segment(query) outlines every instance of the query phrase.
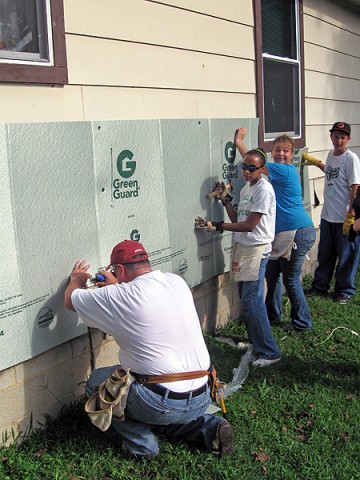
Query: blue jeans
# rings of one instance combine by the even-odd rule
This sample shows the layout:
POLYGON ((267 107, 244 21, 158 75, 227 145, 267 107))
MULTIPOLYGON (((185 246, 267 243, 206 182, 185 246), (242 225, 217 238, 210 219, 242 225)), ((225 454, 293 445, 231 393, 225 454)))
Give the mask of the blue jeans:
MULTIPOLYGON (((168 391, 164 396, 153 392, 135 381, 131 385, 125 411, 125 420, 121 421, 114 416, 112 420, 112 425, 122 438, 122 448, 137 457, 154 456, 159 453, 158 442, 152 430, 165 435, 179 438, 187 441, 200 442, 210 451, 216 435, 218 425, 224 419, 216 416, 204 413, 211 402, 209 387, 202 395, 192 398, 190 394, 188 399, 167 399, 168 391)), ((90 396, 100 384, 108 378, 115 369, 120 367, 120 365, 96 369, 89 378, 86 385, 86 391, 90 396)))
POLYGON ((293 325, 298 329, 312 328, 310 311, 306 301, 301 282, 301 277, 302 267, 307 253, 315 243, 316 235, 313 225, 297 229, 294 240, 297 249, 293 249, 289 261, 282 257, 276 260, 270 260, 267 266, 266 271, 267 291, 266 304, 268 315, 270 322, 282 319, 282 282, 283 282, 291 304, 291 311, 290 313, 293 325))
POLYGON ((335 293, 353 296, 356 292, 356 287, 354 282, 360 255, 360 236, 357 235, 354 242, 349 242, 347 237, 342 233, 342 223, 331 223, 321 218, 320 229, 320 239, 318 249, 318 266, 315 272, 312 287, 319 292, 326 293, 330 290, 330 283, 335 271, 335 293))
POLYGON ((258 280, 254 281, 243 281, 238 284, 239 293, 243 308, 243 312, 245 319, 245 323, 250 342, 253 344, 254 351, 262 358, 271 359, 275 359, 282 356, 273 336, 267 314, 264 298, 265 269, 269 257, 261 260, 258 280))

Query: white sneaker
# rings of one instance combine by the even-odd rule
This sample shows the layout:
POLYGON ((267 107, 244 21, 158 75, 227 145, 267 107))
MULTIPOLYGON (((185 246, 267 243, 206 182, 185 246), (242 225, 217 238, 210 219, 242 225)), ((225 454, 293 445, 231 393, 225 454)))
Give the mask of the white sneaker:
POLYGON ((269 366, 280 361, 282 357, 278 357, 280 358, 272 359, 258 358, 258 359, 252 362, 252 365, 257 368, 261 368, 264 367, 269 366))

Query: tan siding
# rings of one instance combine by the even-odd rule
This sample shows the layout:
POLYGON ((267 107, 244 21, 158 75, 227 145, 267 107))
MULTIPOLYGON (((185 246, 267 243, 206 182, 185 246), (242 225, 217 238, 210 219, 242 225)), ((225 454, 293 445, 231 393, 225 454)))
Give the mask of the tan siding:
POLYGON ((69 36, 67 44, 69 75, 70 84, 93 85, 117 85, 127 87, 149 87, 241 92, 251 93, 255 91, 254 65, 252 61, 240 60, 229 57, 223 57, 206 54, 146 45, 85 37, 77 37, 69 36), (107 56, 103 57, 106 49, 107 56))
POLYGON ((305 68, 308 70, 312 70, 342 77, 352 78, 354 79, 359 78, 360 66, 360 58, 355 58, 351 56, 331 50, 312 44, 305 44, 305 68))
POLYGON ((160 1, 162 0, 156 2, 159 3, 171 6, 177 6, 186 9, 192 10, 197 12, 215 16, 249 24, 253 24, 253 19, 252 2, 241 0, 241 9, 239 6, 239 0, 169 0, 160 1))
MULTIPOLYGON (((320 151, 325 151, 327 155, 327 153, 332 147, 329 130, 333 122, 332 118, 329 119, 329 125, 311 125, 311 128, 307 128, 307 144, 309 151, 313 152, 316 151, 316 156, 318 156, 320 151)), ((324 158, 325 160, 326 156, 320 157, 320 159, 324 158)), ((320 169, 319 174, 320 176, 320 169)))
POLYGON ((82 94, 81 87, 68 86, 64 88, 52 88, 40 86, 35 88, 27 86, 7 85, 0 84, 0 123, 33 122, 77 121, 84 121, 82 94))
MULTIPOLYGON (((360 102, 360 79, 351 79, 328 75, 321 73, 307 70, 305 74, 306 90, 306 98, 335 99, 336 101, 355 102, 360 102)), ((359 63, 359 69, 360 67, 360 61, 359 63)))
POLYGON ((312 16, 330 24, 345 30, 359 35, 359 16, 355 14, 349 9, 349 10, 338 4, 333 0, 304 0, 304 13, 308 16, 312 16))
POLYGON ((29 96, 29 89, 6 85, 0 87, 0 123, 11 122, 15 123, 76 121, 166 118, 256 118, 255 101, 255 94, 223 93, 153 89, 106 87, 91 87, 69 86, 64 89, 50 89, 46 87, 35 88, 29 96))
MULTIPOLYGON (((325 161, 328 153, 332 148, 329 130, 335 121, 344 120, 349 122, 352 126, 352 138, 348 146, 356 152, 360 143, 360 17, 335 2, 323 0, 306 0, 304 4, 304 27, 305 83, 306 141, 309 151, 320 160, 325 161)), ((321 205, 312 208, 312 216, 315 226, 319 226, 321 209, 323 201, 323 174, 319 169, 312 167, 309 169, 310 183, 310 189, 316 192, 321 205)))
MULTIPOLYGON (((173 8, 155 3, 138 0, 109 1, 103 2, 100 9, 98 2, 86 0, 78 0, 74 2, 68 2, 68 14, 66 22, 66 29, 67 33, 96 36, 100 38, 114 39, 194 50, 238 57, 254 59, 253 31, 252 27, 182 9, 173 8)), ((106 56, 110 53, 103 49, 103 55, 106 56)))
POLYGON ((86 119, 108 120, 127 119, 172 118, 221 118, 225 116, 229 118, 254 118, 256 115, 254 94, 236 94, 190 91, 182 91, 155 89, 105 88, 83 87, 83 96, 85 116, 86 119))
POLYGON ((70 84, 62 88, 21 85, 0 85, 0 122, 38 122, 156 118, 235 117, 252 118, 256 117, 252 0, 241 1, 241 8, 236 0, 182 0, 159 2, 143 0, 103 0, 99 9, 99 2, 92 0, 64 0, 66 37, 70 84), (119 88, 109 89, 110 84, 119 88))
POLYGON ((349 56, 353 56, 359 59, 360 51, 360 42, 359 27, 356 35, 348 31, 345 24, 339 27, 315 17, 305 16, 304 31, 306 42, 315 44, 319 44, 323 47, 331 50, 344 53, 349 56))
MULTIPOLYGON (((353 126, 352 138, 355 134, 360 117, 360 101, 359 103, 348 101, 346 102, 334 99, 316 98, 306 99, 306 109, 309 121, 313 125, 323 125, 326 130, 326 137, 329 133, 329 129, 335 120, 332 119, 345 120, 353 126)), ((317 146, 320 148, 321 144, 317 146)))

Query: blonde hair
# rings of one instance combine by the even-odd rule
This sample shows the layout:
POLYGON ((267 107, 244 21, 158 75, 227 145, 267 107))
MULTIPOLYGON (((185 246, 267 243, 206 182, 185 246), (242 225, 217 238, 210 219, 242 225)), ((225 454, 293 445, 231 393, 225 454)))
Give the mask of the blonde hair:
POLYGON ((295 144, 293 139, 288 135, 286 134, 282 134, 274 139, 272 146, 272 150, 274 148, 276 144, 281 143, 286 143, 290 145, 292 153, 294 153, 295 148, 295 144))

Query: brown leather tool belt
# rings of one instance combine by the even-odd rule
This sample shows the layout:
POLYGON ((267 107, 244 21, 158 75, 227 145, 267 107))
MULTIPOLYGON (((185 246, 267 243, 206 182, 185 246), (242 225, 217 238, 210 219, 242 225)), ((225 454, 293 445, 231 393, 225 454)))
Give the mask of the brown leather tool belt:
POLYGON ((184 399, 189 398, 190 394, 194 397, 198 396, 205 392, 208 384, 210 385, 211 393, 213 397, 214 391, 213 393, 216 377, 216 369, 212 365, 208 370, 204 370, 187 372, 170 374, 151 375, 139 374, 135 372, 130 372, 135 378, 137 382, 145 385, 145 387, 154 392, 159 394, 164 395, 168 392, 167 397, 171 399, 184 399), (195 390, 188 392, 173 392, 157 384, 163 383, 179 381, 200 378, 208 375, 208 381, 201 387, 195 390))
POLYGON ((211 368, 208 370, 204 370, 188 372, 168 374, 152 375, 139 374, 132 371, 130 373, 134 376, 138 383, 147 384, 155 384, 171 382, 186 380, 200 378, 205 376, 209 376, 211 373, 211 368))

